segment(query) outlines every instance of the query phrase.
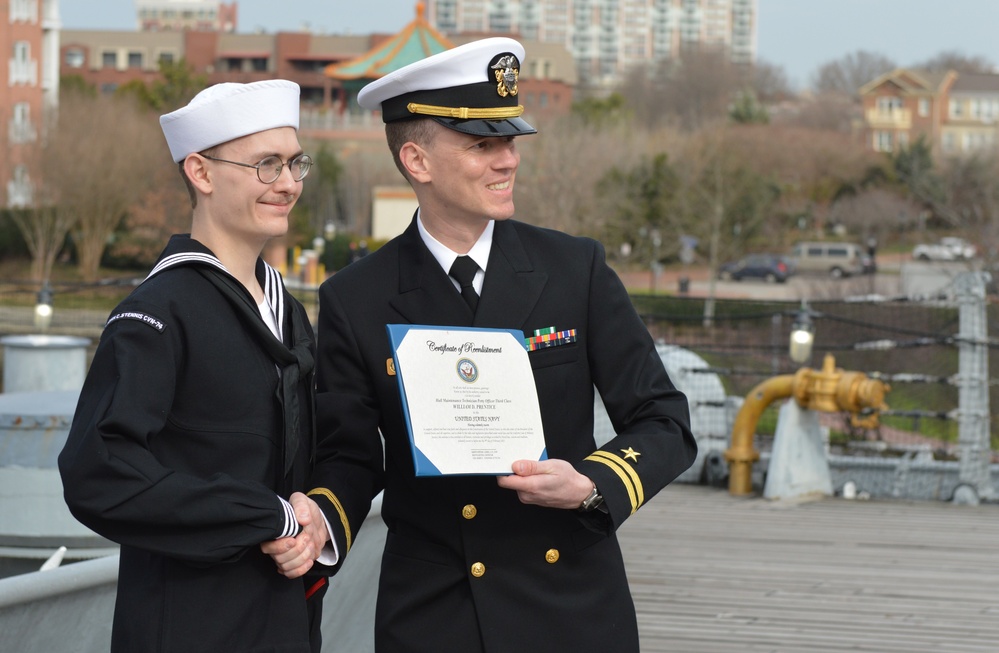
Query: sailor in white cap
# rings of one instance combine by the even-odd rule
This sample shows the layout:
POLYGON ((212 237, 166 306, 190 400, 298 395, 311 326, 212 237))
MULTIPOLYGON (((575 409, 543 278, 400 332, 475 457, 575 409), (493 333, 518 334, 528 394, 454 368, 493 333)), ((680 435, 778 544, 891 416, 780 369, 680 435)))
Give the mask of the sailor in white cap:
MULTIPOLYGON (((330 494, 345 511, 349 536, 364 522, 372 496, 384 487, 381 515, 389 529, 380 573, 374 648, 379 653, 512 651, 638 653, 636 618, 615 530, 693 462, 696 451, 685 398, 670 382, 648 332, 597 242, 514 221, 514 186, 520 160, 517 138, 536 131, 521 115, 523 47, 511 38, 490 38, 464 45, 406 66, 364 87, 357 98, 362 107, 380 110, 395 163, 414 189, 420 205, 407 231, 333 276, 320 287, 317 415, 321 450, 340 453, 317 462, 330 494), (404 407, 385 324, 404 324, 513 329, 523 332, 538 395, 548 459, 509 461, 512 474, 504 476, 417 476, 404 407), (594 387, 598 389, 618 434, 599 448, 593 438, 594 387)), ((442 387, 439 411, 454 411, 456 424, 482 404, 482 414, 503 415, 503 398, 484 394, 452 395, 442 387)), ((476 439, 484 436, 460 429, 443 437, 476 439)), ((487 457, 493 447, 486 437, 476 451, 487 457)))
POLYGON ((275 80, 244 84, 219 84, 202 91, 186 106, 160 118, 164 135, 189 191, 193 208, 191 234, 174 235, 148 277, 112 312, 98 345, 59 464, 68 505, 81 523, 122 546, 111 650, 169 652, 274 650, 319 653, 318 622, 325 579, 337 557, 324 516, 305 493, 310 461, 314 456, 313 391, 315 339, 303 306, 285 289, 281 275, 259 257, 267 240, 286 234, 290 214, 313 162, 298 143, 299 86, 289 81, 275 80))

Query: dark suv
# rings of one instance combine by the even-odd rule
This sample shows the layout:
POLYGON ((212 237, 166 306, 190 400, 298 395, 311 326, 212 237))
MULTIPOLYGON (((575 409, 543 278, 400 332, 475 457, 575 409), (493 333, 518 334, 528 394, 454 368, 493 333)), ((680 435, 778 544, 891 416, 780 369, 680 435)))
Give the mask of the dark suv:
POLYGON ((794 267, 790 259, 780 255, 765 254, 748 255, 737 261, 722 265, 719 270, 719 278, 723 280, 731 280, 740 281, 745 278, 759 278, 771 283, 777 282, 784 283, 794 272, 794 267))

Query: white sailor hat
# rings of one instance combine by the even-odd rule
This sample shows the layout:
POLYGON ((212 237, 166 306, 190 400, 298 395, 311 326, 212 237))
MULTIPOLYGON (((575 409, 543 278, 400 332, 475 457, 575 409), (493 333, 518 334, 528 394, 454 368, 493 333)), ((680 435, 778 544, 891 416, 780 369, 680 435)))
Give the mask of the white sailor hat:
POLYGON ((503 37, 494 37, 468 43, 415 62, 375 80, 361 89, 357 99, 361 107, 371 110, 381 108, 383 121, 387 123, 419 117, 428 117, 453 130, 477 136, 502 136, 532 134, 538 131, 520 117, 525 109, 518 102, 518 84, 520 69, 525 53, 523 46, 515 40, 503 37))
POLYGON ((190 154, 251 134, 275 128, 288 126, 299 129, 299 84, 285 80, 265 80, 246 84, 234 83, 220 83, 201 91, 184 107, 160 117, 160 123, 175 162, 181 162, 190 154))

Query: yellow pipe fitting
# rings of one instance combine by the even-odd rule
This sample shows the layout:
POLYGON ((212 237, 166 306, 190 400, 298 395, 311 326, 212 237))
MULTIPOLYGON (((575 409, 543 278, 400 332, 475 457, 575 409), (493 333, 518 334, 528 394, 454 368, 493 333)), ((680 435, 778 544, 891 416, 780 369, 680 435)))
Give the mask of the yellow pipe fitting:
POLYGON ((852 413, 851 420, 854 425, 876 428, 878 422, 877 411, 888 408, 883 399, 891 387, 879 380, 870 379, 861 372, 846 372, 836 368, 834 356, 826 354, 822 369, 801 368, 793 375, 784 375, 771 378, 756 386, 747 396, 735 419, 730 446, 724 455, 729 464, 729 490, 731 495, 749 495, 752 490, 751 476, 752 464, 761 457, 754 445, 754 434, 760 415, 773 401, 792 396, 802 408, 824 412, 848 411, 852 413), (861 420, 857 414, 866 409, 873 409, 876 413, 861 420))
POLYGON ((791 396, 798 375, 783 375, 766 380, 755 387, 747 396, 735 419, 730 447, 723 455, 729 463, 729 484, 730 494, 742 495, 751 493, 751 473, 753 464, 760 456, 753 443, 753 436, 759 417, 769 404, 778 399, 791 396))

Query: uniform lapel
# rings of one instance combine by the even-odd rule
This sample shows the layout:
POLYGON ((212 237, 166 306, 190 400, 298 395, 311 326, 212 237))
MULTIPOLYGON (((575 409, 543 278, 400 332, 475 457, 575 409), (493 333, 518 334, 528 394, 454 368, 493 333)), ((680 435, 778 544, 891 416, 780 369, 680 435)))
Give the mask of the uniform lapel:
POLYGON ((475 326, 501 328, 522 328, 538 301, 548 279, 548 273, 541 269, 537 269, 529 257, 518 235, 514 224, 508 221, 496 221, 487 271, 474 322, 475 326))
POLYGON ((485 280, 474 321, 471 312, 443 270, 424 245, 414 219, 399 240, 399 293, 390 303, 408 323, 448 326, 474 326, 498 328, 521 328, 535 306, 548 279, 546 271, 535 269, 512 223, 505 221, 496 221, 485 280))
POLYGON ((399 294, 389 303, 409 323, 448 326, 467 326, 472 324, 472 313, 443 270, 423 243, 414 219, 399 240, 399 294))

